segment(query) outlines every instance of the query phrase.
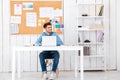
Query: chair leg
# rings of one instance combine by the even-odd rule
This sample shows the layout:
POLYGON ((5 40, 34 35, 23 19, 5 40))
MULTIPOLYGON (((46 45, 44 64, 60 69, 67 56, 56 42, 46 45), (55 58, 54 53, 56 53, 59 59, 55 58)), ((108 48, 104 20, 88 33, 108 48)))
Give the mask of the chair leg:
POLYGON ((43 77, 43 73, 42 72, 41 77, 43 77))
MULTIPOLYGON (((59 68, 57 68, 56 73, 56 77, 60 76, 59 75, 59 68)), ((48 60, 45 61, 45 62, 47 66, 48 60)), ((41 76, 42 78, 43 76, 43 72, 41 76)))
POLYGON ((59 75, 59 69, 57 67, 56 73, 56 77, 60 76, 59 75))

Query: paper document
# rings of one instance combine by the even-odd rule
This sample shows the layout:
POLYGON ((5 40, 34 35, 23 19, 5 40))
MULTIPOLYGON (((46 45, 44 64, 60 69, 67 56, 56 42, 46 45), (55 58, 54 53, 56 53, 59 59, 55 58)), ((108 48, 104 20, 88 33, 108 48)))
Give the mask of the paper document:
POLYGON ((23 5, 23 10, 33 10, 33 3, 31 2, 24 2, 23 5))
POLYGON ((13 34, 14 33, 19 33, 19 31, 18 24, 12 24, 10 25, 11 29, 11 33, 13 34))
POLYGON ((62 16, 62 9, 58 9, 54 10, 54 15, 55 17, 62 16))
POLYGON ((14 14, 17 15, 21 15, 22 13, 22 5, 20 4, 14 4, 14 14))
POLYGON ((26 13, 26 26, 31 27, 36 27, 37 25, 37 16, 35 12, 29 12, 31 13, 26 13))
POLYGON ((11 23, 20 24, 21 24, 21 16, 11 16, 11 23))
POLYGON ((43 16, 43 18, 48 17, 49 18, 54 17, 54 11, 53 7, 42 7, 40 8, 39 9, 39 14, 41 15, 38 15, 42 18, 43 16))

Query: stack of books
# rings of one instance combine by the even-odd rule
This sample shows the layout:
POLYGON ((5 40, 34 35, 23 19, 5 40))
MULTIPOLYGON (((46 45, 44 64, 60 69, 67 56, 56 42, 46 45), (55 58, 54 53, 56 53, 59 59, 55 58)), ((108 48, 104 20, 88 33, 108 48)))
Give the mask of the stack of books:
POLYGON ((100 10, 98 16, 103 16, 103 9, 104 7, 103 4, 100 8, 100 10))

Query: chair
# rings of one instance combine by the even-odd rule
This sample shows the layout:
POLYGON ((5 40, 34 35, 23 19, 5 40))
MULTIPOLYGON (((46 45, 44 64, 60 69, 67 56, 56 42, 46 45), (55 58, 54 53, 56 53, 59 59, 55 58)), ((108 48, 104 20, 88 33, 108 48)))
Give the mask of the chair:
MULTIPOLYGON (((53 63, 53 59, 45 59, 46 67, 50 67, 49 66, 52 68, 53 63)), ((58 77, 59 73, 59 68, 57 68, 56 73, 56 77, 58 77)), ((42 75, 43 77, 43 74, 42 75)))

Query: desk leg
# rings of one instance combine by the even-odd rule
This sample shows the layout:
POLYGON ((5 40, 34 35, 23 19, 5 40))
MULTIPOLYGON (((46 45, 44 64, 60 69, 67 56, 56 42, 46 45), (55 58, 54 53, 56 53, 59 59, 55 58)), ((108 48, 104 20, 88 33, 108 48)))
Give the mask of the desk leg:
POLYGON ((78 65, 77 66, 78 62, 77 56, 78 52, 76 50, 75 53, 75 78, 77 78, 77 73, 78 67, 77 69, 78 65))
POLYGON ((12 57, 12 80, 15 80, 15 76, 16 66, 16 62, 15 58, 16 60, 15 55, 15 49, 12 49, 12 54, 13 52, 12 57))
POLYGON ((21 59, 20 51, 16 52, 18 53, 18 69, 17 67, 18 74, 18 78, 22 77, 21 76, 21 64, 20 66, 21 62, 20 58, 21 59))
POLYGON ((84 58, 83 53, 83 48, 81 51, 81 61, 80 59, 81 63, 81 66, 80 64, 81 67, 80 66, 81 73, 80 75, 81 79, 79 80, 83 80, 84 78, 84 73, 83 75, 84 69, 83 71, 84 66, 84 62, 83 64, 84 60, 83 56, 84 58))

